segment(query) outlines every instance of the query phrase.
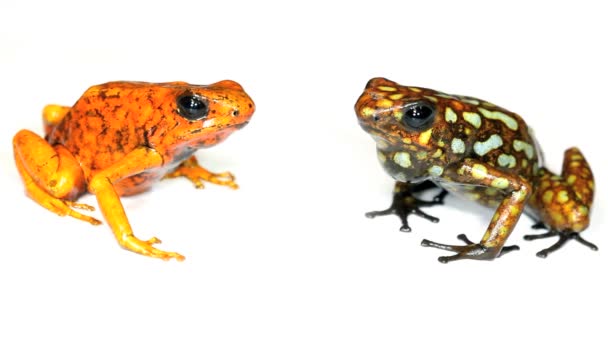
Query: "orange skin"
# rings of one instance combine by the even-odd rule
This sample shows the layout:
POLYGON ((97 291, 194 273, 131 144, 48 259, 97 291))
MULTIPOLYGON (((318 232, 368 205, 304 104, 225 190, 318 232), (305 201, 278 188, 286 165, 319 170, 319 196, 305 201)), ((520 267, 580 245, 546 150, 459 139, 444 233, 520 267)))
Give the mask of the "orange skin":
POLYGON ((136 194, 147 190, 160 178, 187 177, 200 189, 205 181, 237 189, 233 175, 227 172, 214 174, 199 166, 193 154, 197 149, 211 147, 248 123, 255 109, 254 103, 238 83, 226 80, 209 85, 193 85, 182 82, 160 83, 128 82, 112 82, 90 87, 72 107, 53 105, 46 106, 43 111, 45 139, 28 130, 22 130, 13 137, 13 146, 16 165, 25 185, 27 195, 44 207, 61 216, 67 215, 96 225, 102 223, 96 219, 78 212, 72 209, 94 210, 90 206, 72 202, 86 192, 95 195, 103 215, 121 246, 130 251, 157 258, 184 260, 182 255, 157 249, 153 245, 161 242, 156 237, 145 241, 135 237, 118 196, 136 194))

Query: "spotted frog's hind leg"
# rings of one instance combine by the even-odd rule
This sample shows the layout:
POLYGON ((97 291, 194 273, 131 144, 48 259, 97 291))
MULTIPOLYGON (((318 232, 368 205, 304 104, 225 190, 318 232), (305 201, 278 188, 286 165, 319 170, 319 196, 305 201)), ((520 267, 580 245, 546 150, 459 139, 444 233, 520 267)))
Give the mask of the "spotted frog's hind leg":
POLYGON ((48 105, 43 108, 43 124, 45 135, 48 135, 58 124, 62 122, 64 118, 70 110, 72 108, 67 106, 53 105, 48 105))
POLYGON ((447 191, 443 190, 430 201, 424 201, 414 197, 414 193, 422 192, 432 188, 437 187, 432 181, 426 181, 418 184, 400 182, 396 182, 394 189, 392 204, 389 208, 379 211, 372 211, 365 214, 369 218, 373 218, 377 216, 382 216, 394 214, 400 218, 402 223, 400 230, 404 232, 410 232, 411 228, 408 222, 409 215, 414 214, 435 223, 439 221, 439 219, 423 212, 420 207, 432 206, 434 205, 443 204, 443 198, 447 195, 447 191))
POLYGON ((589 215, 593 200, 594 188, 594 181, 591 169, 581 152, 576 148, 571 148, 566 151, 561 176, 556 175, 544 168, 539 171, 539 178, 536 184, 536 190, 529 203, 539 214, 541 222, 535 224, 533 228, 547 228, 549 232, 533 235, 526 235, 523 239, 530 240, 559 236, 559 240, 553 245, 537 253, 538 256, 543 258, 562 247, 566 242, 573 239, 592 249, 597 250, 597 246, 581 238, 579 234, 589 226, 589 215))
POLYGON ((21 130, 13 137, 13 148, 16 165, 25 185, 27 195, 40 205, 57 214, 63 216, 67 215, 96 225, 102 223, 98 220, 82 214, 73 210, 72 208, 89 210, 93 210, 93 207, 83 204, 76 203, 71 201, 84 192, 85 186, 84 176, 79 164, 68 150, 60 145, 53 147, 45 140, 31 131, 21 130))

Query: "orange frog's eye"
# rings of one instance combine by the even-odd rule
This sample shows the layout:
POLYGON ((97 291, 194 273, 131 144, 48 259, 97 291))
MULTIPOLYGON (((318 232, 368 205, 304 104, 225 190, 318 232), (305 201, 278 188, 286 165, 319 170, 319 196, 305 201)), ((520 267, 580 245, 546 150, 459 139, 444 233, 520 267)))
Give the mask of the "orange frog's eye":
POLYGON ((423 101, 420 101, 409 104, 403 108, 403 112, 402 121, 407 127, 412 129, 416 131, 421 131, 425 130, 433 123, 436 111, 435 106, 427 102, 423 101))
POLYGON ((200 96, 195 94, 187 93, 177 98, 178 114, 190 121, 194 121, 203 119, 207 117, 209 111, 209 107, 206 100, 200 96))

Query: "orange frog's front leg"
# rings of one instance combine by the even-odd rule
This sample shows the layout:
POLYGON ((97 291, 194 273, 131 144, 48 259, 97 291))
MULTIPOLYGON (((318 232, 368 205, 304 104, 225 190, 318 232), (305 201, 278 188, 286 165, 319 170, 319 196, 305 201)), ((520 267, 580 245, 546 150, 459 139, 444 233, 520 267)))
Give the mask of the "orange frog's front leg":
POLYGON ((165 251, 157 249, 153 245, 162 241, 155 237, 145 241, 135 237, 117 192, 113 185, 121 180, 153 168, 161 166, 163 162, 162 156, 155 150, 145 147, 139 147, 129 153, 118 162, 107 168, 98 172, 92 177, 87 190, 96 196, 101 210, 106 220, 110 226, 119 244, 126 249, 144 255, 168 260, 174 258, 179 261, 183 261, 184 257, 178 253, 165 251))
POLYGON ((196 157, 192 156, 183 162, 173 171, 164 176, 167 178, 186 177, 198 188, 204 188, 204 181, 219 185, 227 186, 233 189, 238 189, 238 186, 235 182, 235 178, 233 174, 229 172, 213 173, 199 165, 196 157))

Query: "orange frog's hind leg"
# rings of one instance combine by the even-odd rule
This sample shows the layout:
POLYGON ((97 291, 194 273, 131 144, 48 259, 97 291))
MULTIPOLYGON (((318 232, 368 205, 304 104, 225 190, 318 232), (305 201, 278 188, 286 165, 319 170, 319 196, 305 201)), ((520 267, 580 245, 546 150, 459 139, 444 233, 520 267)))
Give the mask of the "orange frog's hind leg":
POLYGON ((565 153, 561 177, 545 169, 541 169, 535 192, 531 201, 531 205, 536 208, 540 215, 541 221, 532 227, 538 229, 547 228, 548 232, 540 234, 523 236, 527 240, 535 240, 549 237, 558 236, 559 240, 553 245, 537 253, 538 256, 543 258, 562 247, 566 242, 572 239, 577 241, 593 250, 598 250, 598 247, 582 238, 579 234, 589 226, 590 218, 590 212, 593 200, 594 190, 594 180, 591 168, 580 151, 576 148, 570 148, 565 153))
POLYGON ((43 124, 45 135, 48 135, 52 130, 54 128, 60 123, 61 123, 63 119, 67 114, 70 110, 72 108, 67 106, 53 105, 48 105, 43 108, 43 124))
POLYGON ((84 175, 78 163, 67 149, 61 145, 54 147, 35 133, 27 130, 21 130, 13 137, 13 148, 16 165, 25 185, 27 195, 40 205, 61 216, 67 215, 96 225, 101 224, 99 220, 82 214, 73 210, 72 208, 90 210, 95 209, 88 205, 76 203, 71 201, 83 192, 85 188, 84 175))

